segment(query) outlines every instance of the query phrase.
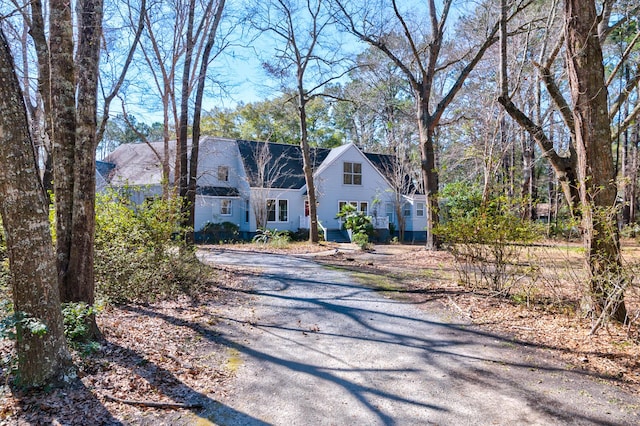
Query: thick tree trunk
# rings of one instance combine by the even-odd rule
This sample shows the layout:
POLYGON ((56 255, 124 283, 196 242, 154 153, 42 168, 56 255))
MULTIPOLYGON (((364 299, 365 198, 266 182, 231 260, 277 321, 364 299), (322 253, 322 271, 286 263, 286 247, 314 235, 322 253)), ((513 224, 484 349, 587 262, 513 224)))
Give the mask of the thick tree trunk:
POLYGON ((71 238, 73 214, 73 197, 76 126, 75 93, 76 89, 73 36, 73 26, 71 14, 71 4, 65 0, 50 0, 50 17, 49 21, 50 35, 50 70, 51 74, 50 83, 51 87, 52 119, 51 131, 56 218, 56 246, 58 265, 58 271, 62 300, 66 299, 66 284, 68 277, 72 242, 71 238))
MULTIPOLYGON (((69 271, 64 287, 62 301, 67 302, 83 302, 93 306, 95 285, 93 268, 95 225, 95 153, 97 145, 97 104, 98 72, 103 7, 102 0, 81 0, 78 5, 79 37, 77 59, 78 81, 76 119, 76 137, 74 166, 73 213, 71 236, 72 244, 70 254, 69 271)), ((98 330, 94 323, 94 335, 98 330)))
POLYGON ((426 205, 426 248, 432 250, 436 250, 440 248, 441 242, 437 235, 435 235, 433 231, 439 222, 439 208, 438 204, 439 178, 438 172, 435 161, 435 151, 434 140, 435 124, 429 114, 428 109, 428 101, 422 97, 418 97, 418 123, 420 139, 421 153, 421 168, 426 196, 427 200, 426 205))
POLYGON ((594 1, 565 0, 565 29, 567 45, 567 60, 574 115, 581 201, 583 210, 584 241, 587 251, 587 260, 590 272, 589 295, 592 304, 591 309, 599 314, 606 310, 605 314, 620 322, 627 320, 623 291, 625 283, 622 269, 615 206, 617 189, 615 179, 607 98, 607 89, 605 85, 602 52, 597 30, 598 19, 594 1))
POLYGON ((20 322, 17 326, 17 340, 18 366, 21 384, 27 387, 40 386, 60 380, 71 366, 71 359, 64 338, 56 268, 48 218, 48 204, 43 192, 29 132, 25 107, 4 33, 0 32, 0 110, 0 189, 2 218, 7 238, 7 249, 9 257, 14 310, 17 316, 41 322, 47 329, 41 337, 33 333, 20 322), (36 258, 38 267, 33 266, 36 258))

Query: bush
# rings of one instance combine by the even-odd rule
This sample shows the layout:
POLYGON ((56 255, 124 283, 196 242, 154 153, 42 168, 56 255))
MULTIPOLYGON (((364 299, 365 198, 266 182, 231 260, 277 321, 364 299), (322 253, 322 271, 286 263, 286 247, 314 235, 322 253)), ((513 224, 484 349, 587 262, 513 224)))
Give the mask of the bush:
POLYGON ((507 295, 512 285, 523 272, 518 264, 525 246, 536 238, 540 231, 538 226, 528 220, 523 220, 519 214, 519 203, 510 201, 502 196, 491 201, 487 206, 481 207, 465 215, 460 215, 439 226, 435 231, 449 247, 456 260, 456 268, 462 282, 466 285, 490 289, 507 295))
POLYGON ((362 232, 352 234, 352 242, 356 244, 361 250, 370 250, 372 247, 372 245, 367 234, 362 232))
POLYGON ((197 284, 206 285, 201 275, 206 273, 206 267, 197 260, 195 253, 174 237, 185 232, 178 227, 182 217, 180 199, 163 200, 159 198, 147 201, 142 205, 134 205, 129 198, 111 191, 106 194, 99 194, 96 201, 95 275, 98 295, 113 303, 136 302, 147 302, 174 296, 180 293, 194 294, 201 289, 197 284))
POLYGON ((212 243, 214 244, 224 242, 233 242, 238 240, 239 234, 239 226, 231 222, 226 221, 221 223, 215 223, 207 222, 200 231, 202 243, 212 243))
POLYGON ((366 215, 362 212, 357 211, 355 206, 349 204, 345 204, 335 218, 340 218, 344 220, 344 224, 343 225, 344 229, 351 230, 353 235, 363 233, 369 236, 373 233, 374 230, 371 217, 366 215))
POLYGON ((286 230, 282 231, 278 231, 277 229, 260 228, 257 232, 252 241, 255 243, 268 244, 277 248, 283 248, 287 246, 292 240, 292 233, 286 230))
POLYGON ((62 310, 64 326, 64 336, 71 342, 85 342, 89 336, 91 332, 88 319, 98 313, 99 309, 98 309, 83 302, 62 303, 62 310))

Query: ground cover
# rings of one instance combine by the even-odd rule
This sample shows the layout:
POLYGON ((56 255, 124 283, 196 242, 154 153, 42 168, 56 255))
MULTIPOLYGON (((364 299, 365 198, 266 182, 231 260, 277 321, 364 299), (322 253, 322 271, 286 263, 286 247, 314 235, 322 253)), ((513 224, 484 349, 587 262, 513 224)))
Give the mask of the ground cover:
MULTIPOLYGON (((632 320, 630 325, 606 323, 592 335, 594 320, 579 313, 584 276, 583 253, 580 244, 549 242, 530 247, 525 258, 529 266, 536 265, 535 281, 524 279, 516 280, 508 294, 461 285, 453 256, 446 251, 432 252, 417 246, 376 246, 373 252, 345 251, 317 258, 321 262, 354 271, 362 282, 379 289, 390 297, 400 298, 428 309, 431 303, 441 304, 476 325, 489 331, 510 335, 516 341, 539 347, 564 360, 570 368, 589 370, 615 380, 622 386, 640 391, 640 337, 638 325, 638 314, 640 307, 637 283, 627 291, 627 304, 632 320)), ((632 264, 640 261, 640 252, 637 242, 625 241, 625 260, 632 264)), ((630 271, 634 274, 638 267, 629 265, 630 271)))
MULTIPOLYGON (((250 290, 252 271, 217 268, 208 293, 197 299, 186 297, 149 304, 112 306, 99 314, 98 320, 105 339, 95 352, 75 355, 79 378, 72 387, 23 394, 9 386, 12 341, 0 341, 0 354, 3 359, 0 390, 0 424, 151 424, 165 418, 170 412, 177 424, 207 424, 208 420, 197 418, 198 405, 220 399, 229 388, 235 367, 233 350, 203 336, 215 335, 215 315, 223 305, 236 304, 251 308, 244 290, 250 290)), ((219 246, 215 249, 277 253, 311 257, 331 267, 349 269, 362 284, 374 287, 387 297, 399 298, 427 309, 434 304, 447 307, 452 317, 460 317, 485 330, 510 336, 515 341, 542 348, 551 355, 563 360, 569 368, 587 370, 615 380, 617 385, 640 392, 640 338, 636 322, 627 327, 608 323, 591 336, 592 319, 580 316, 579 307, 583 277, 582 252, 579 244, 541 244, 530 249, 522 262, 540 266, 535 285, 524 279, 516 281, 508 295, 460 285, 453 257, 446 251, 432 252, 415 245, 378 245, 371 251, 362 251, 352 245, 292 243, 275 247, 269 244, 240 244, 219 246)), ((633 241, 625 241, 625 257, 630 263, 640 259, 640 248, 633 241)), ((628 307, 633 316, 639 309, 637 293, 628 291, 628 307)))

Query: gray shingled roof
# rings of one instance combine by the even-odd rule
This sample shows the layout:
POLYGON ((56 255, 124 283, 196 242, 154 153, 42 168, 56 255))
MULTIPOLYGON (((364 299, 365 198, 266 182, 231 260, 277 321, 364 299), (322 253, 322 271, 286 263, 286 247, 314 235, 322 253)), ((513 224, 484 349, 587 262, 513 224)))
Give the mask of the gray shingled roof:
MULTIPOLYGON (((163 142, 155 142, 148 145, 145 143, 136 143, 122 144, 105 158, 105 162, 115 164, 115 168, 113 172, 113 179, 109 180, 113 184, 120 185, 124 184, 137 185, 159 184, 161 182, 162 172, 161 161, 156 154, 163 155, 164 149, 163 142)), ((174 158, 175 154, 175 141, 171 141, 169 149, 170 153, 170 158, 174 158)))
MULTIPOLYGON (((296 145, 241 140, 237 140, 238 147, 249 182, 251 187, 259 187, 263 185, 267 187, 287 189, 301 189, 305 184, 302 153, 300 146, 296 145), (259 168, 264 163, 264 178, 260 177, 259 168)), ((331 149, 321 148, 312 148, 310 153, 314 171, 322 163, 329 153, 331 149)))
MULTIPOLYGON (((395 175, 396 171, 397 158, 393 155, 385 154, 363 153, 367 158, 392 185, 397 179, 395 175)), ((403 191, 404 195, 421 194, 417 189, 415 185, 411 180, 410 175, 405 175, 404 178, 403 191)))
POLYGON ((206 186, 196 186, 196 194, 198 195, 220 197, 238 197, 240 194, 237 188, 226 187, 206 186))

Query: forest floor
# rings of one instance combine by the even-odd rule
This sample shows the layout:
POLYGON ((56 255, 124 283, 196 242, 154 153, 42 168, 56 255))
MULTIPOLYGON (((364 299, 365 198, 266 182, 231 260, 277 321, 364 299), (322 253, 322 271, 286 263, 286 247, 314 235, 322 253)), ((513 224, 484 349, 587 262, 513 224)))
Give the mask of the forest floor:
MULTIPOLYGON (((166 409, 174 409, 194 424, 211 424, 195 415, 198 405, 218 400, 228 391, 235 371, 234 355, 229 347, 215 344, 215 332, 215 316, 217 310, 230 304, 251 307, 245 292, 252 286, 231 267, 218 268, 209 293, 196 300, 184 298, 147 305, 130 305, 109 307, 97 316, 105 339, 89 353, 74 352, 79 380, 64 388, 24 393, 10 386, 12 350, 12 341, 0 340, 1 371, 0 378, 0 425, 49 424, 157 424, 166 409)), ((384 294, 428 309, 433 303, 445 306, 457 315, 484 329, 511 337, 513 341, 526 343, 541 347, 560 359, 570 368, 590 371, 614 380, 617 386, 640 393, 640 337, 638 326, 639 300, 636 287, 627 292, 627 302, 633 323, 626 327, 608 323, 592 334, 593 320, 580 315, 578 309, 582 285, 582 256, 579 244, 545 244, 527 249, 528 265, 541 265, 535 284, 523 279, 515 281, 502 293, 460 285, 453 258, 448 252, 430 252, 417 245, 376 245, 372 251, 362 251, 351 245, 326 244, 319 246, 292 244, 281 249, 266 245, 245 244, 222 247, 231 250, 267 251, 309 257, 333 267, 351 270, 362 284, 375 288, 384 294)), ((640 261, 640 247, 631 241, 625 241, 625 256, 631 263, 640 261)))

